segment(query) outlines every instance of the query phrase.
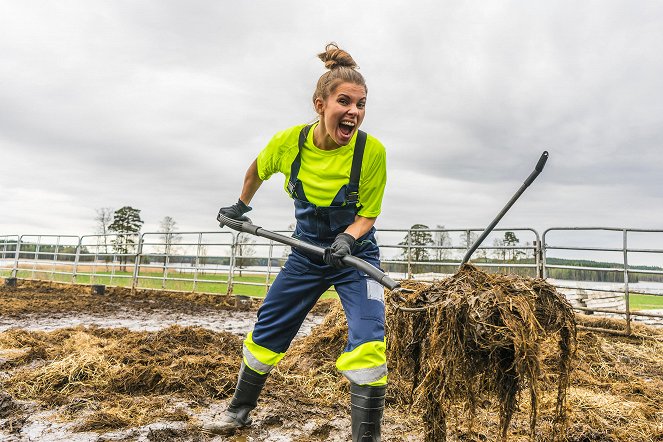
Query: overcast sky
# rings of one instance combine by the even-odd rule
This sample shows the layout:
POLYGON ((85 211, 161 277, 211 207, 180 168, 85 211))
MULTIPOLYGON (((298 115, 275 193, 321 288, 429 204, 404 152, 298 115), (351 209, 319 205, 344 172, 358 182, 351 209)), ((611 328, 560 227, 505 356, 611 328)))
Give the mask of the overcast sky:
MULTIPOLYGON (((453 228, 486 226, 519 188, 545 149, 551 154, 544 171, 503 219, 499 227, 532 227, 539 231, 560 226, 663 227, 663 1, 333 1, 196 1, 0 0, 0 234, 95 234, 95 209, 129 205, 141 210, 145 231, 155 231, 165 215, 174 218, 181 231, 215 231, 217 208, 236 202, 246 168, 276 131, 314 119, 311 96, 324 67, 315 55, 334 40, 357 60, 369 88, 366 117, 362 128, 382 141, 387 150, 388 182, 378 228, 406 228, 416 223, 453 228)), ((284 230, 293 220, 292 203, 282 190, 282 175, 267 180, 252 202, 254 222, 267 228, 284 230)))

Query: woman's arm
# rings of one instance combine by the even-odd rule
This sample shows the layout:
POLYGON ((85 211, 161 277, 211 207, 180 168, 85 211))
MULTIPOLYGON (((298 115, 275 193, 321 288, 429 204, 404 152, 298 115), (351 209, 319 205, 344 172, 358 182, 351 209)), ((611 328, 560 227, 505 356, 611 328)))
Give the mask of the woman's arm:
POLYGON ((376 221, 376 217, 371 218, 367 218, 362 216, 357 215, 354 222, 345 230, 345 233, 349 234, 357 239, 367 233, 374 225, 376 221))
POLYGON ((257 158, 251 164, 246 172, 241 193, 240 198, 238 198, 248 206, 250 202, 259 188, 263 182, 260 178, 258 173, 257 164, 257 158))

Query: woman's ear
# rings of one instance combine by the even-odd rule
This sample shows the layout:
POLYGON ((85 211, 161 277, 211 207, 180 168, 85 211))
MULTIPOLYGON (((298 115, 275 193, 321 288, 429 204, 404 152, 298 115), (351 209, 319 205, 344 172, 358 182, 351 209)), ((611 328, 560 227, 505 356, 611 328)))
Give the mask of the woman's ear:
POLYGON ((324 100, 323 100, 319 97, 315 99, 314 104, 315 111, 320 115, 322 115, 324 111, 324 100))

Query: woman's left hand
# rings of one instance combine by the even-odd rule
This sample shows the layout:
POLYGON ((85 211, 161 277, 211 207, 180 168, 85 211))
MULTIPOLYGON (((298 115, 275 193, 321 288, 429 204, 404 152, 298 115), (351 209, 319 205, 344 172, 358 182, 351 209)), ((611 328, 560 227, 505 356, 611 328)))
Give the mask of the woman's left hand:
POLYGON ((341 268, 348 267, 342 261, 344 256, 351 255, 355 242, 355 238, 351 235, 347 233, 341 233, 336 236, 335 240, 330 247, 327 247, 324 252, 323 259, 325 263, 335 268, 341 268))

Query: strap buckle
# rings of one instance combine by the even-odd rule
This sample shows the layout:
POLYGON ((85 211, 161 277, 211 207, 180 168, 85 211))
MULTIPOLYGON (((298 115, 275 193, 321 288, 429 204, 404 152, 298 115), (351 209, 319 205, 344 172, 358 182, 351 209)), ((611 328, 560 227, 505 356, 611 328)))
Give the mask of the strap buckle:
POLYGON ((346 199, 346 203, 349 204, 357 204, 359 200, 359 193, 357 192, 349 192, 346 199))

